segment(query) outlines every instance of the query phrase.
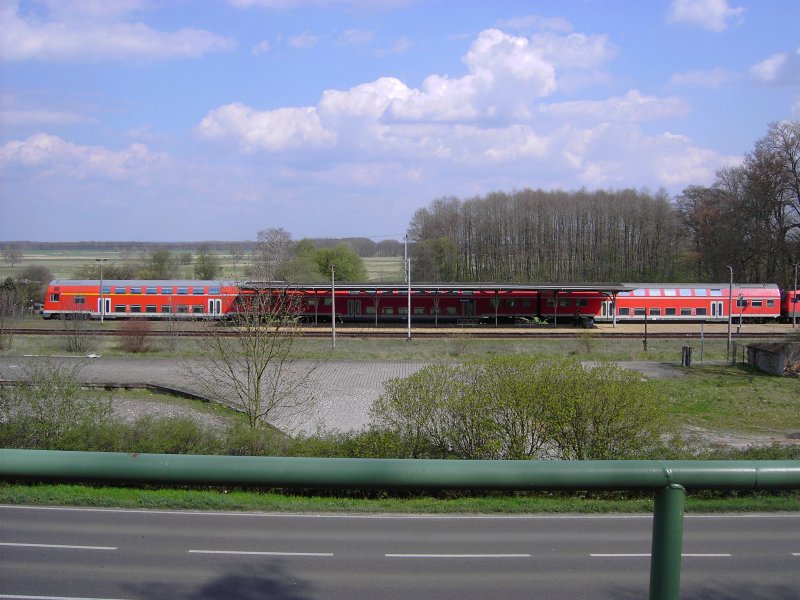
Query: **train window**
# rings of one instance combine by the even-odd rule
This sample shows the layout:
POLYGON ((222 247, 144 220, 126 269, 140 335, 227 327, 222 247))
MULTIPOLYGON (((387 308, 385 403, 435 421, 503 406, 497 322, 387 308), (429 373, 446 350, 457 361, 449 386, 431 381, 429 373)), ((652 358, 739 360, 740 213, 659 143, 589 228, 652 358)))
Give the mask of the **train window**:
POLYGON ((195 295, 203 295, 205 292, 203 287, 193 287, 192 290, 192 294, 195 295))
POLYGON ((192 308, 192 313, 198 314, 202 314, 203 312, 203 306, 201 305, 193 305, 192 308))
POLYGON ((653 297, 661 296, 661 290, 659 289, 649 289, 649 294, 652 298, 653 297))
POLYGON ((180 313, 188 313, 189 311, 189 306, 185 304, 179 304, 177 307, 177 312, 180 313))
POLYGON ((636 289, 633 291, 633 295, 637 297, 643 297, 647 294, 645 289, 636 289))
POLYGON ((141 313, 141 305, 131 305, 130 308, 130 312, 133 313, 141 313))
POLYGON ((158 293, 157 287, 146 287, 146 294, 150 295, 154 295, 158 293))
POLYGON ((701 307, 697 308, 695 312, 696 316, 707 316, 707 308, 701 307))
POLYGON ((588 305, 588 301, 585 299, 578 299, 576 303, 577 306, 580 307, 587 307, 588 305))
POLYGON ((50 295, 50 301, 53 302, 59 302, 60 300, 60 294, 56 293, 50 295))
POLYGON ((110 294, 111 292, 111 286, 102 286, 101 291, 102 294, 110 294))
POLYGON ((383 307, 381 310, 381 314, 386 315, 393 315, 394 311, 393 307, 383 307))
POLYGON ((117 294, 125 294, 126 292, 126 288, 122 286, 118 287, 115 287, 114 289, 114 293, 117 294))
POLYGON ((711 288, 710 293, 711 296, 720 297, 723 295, 722 290, 718 289, 712 289, 711 288))
POLYGON ((506 306, 511 308, 515 307, 516 303, 516 300, 514 299, 505 299, 504 302, 506 306))
POLYGON ((677 313, 676 308, 671 308, 669 307, 665 309, 665 315, 668 316, 676 316, 677 313))
POLYGON ((370 315, 375 315, 376 313, 376 307, 374 306, 366 306, 365 309, 365 314, 370 315))
POLYGON ((172 311, 172 306, 168 304, 164 305, 162 305, 161 310, 162 313, 171 313, 172 311))
POLYGON ((221 292, 219 287, 209 287, 208 292, 211 295, 219 295, 221 292))
POLYGON ((697 296, 704 297, 708 295, 708 290, 704 288, 694 288, 695 296, 697 296))
POLYGON ((447 308, 446 306, 446 314, 449 315, 455 315, 457 314, 457 310, 456 307, 452 306, 448 306, 447 308))
POLYGON ((524 299, 523 302, 523 307, 526 308, 530 308, 532 304, 530 299, 524 299))
POLYGON ((133 294, 141 294, 141 287, 131 287, 130 289, 130 293, 133 294))
POLYGON ((323 306, 331 306, 331 299, 330 297, 327 297, 323 298, 323 306))
POLYGON ((85 304, 85 297, 83 296, 75 296, 74 299, 74 304, 85 304))
POLYGON ((408 310, 407 307, 403 306, 402 307, 398 307, 398 314, 401 315, 406 315, 408 314, 408 310))
POLYGON ((626 308, 619 308, 618 311, 618 315, 623 316, 629 316, 630 314, 630 309, 625 307, 626 308))
POLYGON ((567 307, 571 305, 572 303, 573 302, 569 299, 561 299, 559 302, 559 306, 563 307, 567 307))
POLYGON ((126 311, 126 305, 122 304, 117 304, 114 308, 114 312, 119 313, 125 313, 126 311))
POLYGON ((773 308, 774 306, 774 300, 767 300, 767 307, 773 308))
POLYGON ((692 309, 690 308, 681 308, 680 311, 681 316, 692 316, 692 309))
POLYGON ((167 295, 172 295, 173 293, 173 289, 170 285, 170 287, 162 287, 162 294, 167 295))
POLYGON ((652 316, 660 316, 661 314, 661 309, 659 308, 650 308, 649 311, 649 315, 652 316))
POLYGON ((736 306, 740 308, 746 308, 748 305, 748 301, 747 299, 737 298, 736 302, 736 306))
MULTIPOLYGON (((752 300, 751 305, 755 308, 761 308, 763 305, 763 301, 761 300, 752 300)), ((744 300, 746 307, 746 300, 744 300)))
POLYGON ((686 288, 683 288, 679 289, 679 295, 682 297, 691 297, 692 295, 692 289, 686 288))
POLYGON ((424 315, 425 313, 425 308, 423 307, 414 307, 413 309, 413 313, 416 315, 424 315))
POLYGON ((645 316, 646 314, 645 308, 634 308, 634 315, 637 316, 645 316))
POLYGON ((156 313, 157 311, 157 306, 155 305, 146 305, 145 310, 146 313, 156 313))
POLYGON ((664 295, 670 297, 674 297, 678 294, 677 293, 675 289, 665 289, 664 291, 664 295))

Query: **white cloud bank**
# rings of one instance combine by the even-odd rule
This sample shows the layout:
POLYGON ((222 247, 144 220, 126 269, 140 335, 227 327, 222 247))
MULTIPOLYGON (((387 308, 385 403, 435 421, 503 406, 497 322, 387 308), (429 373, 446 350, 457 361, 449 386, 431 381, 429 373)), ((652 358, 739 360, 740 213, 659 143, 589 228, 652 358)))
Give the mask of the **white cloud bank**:
POLYGON ((21 14, 17 2, 3 1, 0 17, 4 29, 1 38, 3 60, 10 61, 41 60, 58 62, 145 59, 195 58, 210 52, 230 50, 236 45, 233 41, 203 30, 185 28, 169 32, 155 30, 145 24, 128 20, 129 15, 147 5, 139 0, 104 2, 88 2, 77 0, 49 3, 45 16, 33 14, 21 14))
MULTIPOLYGON (((466 71, 460 76, 430 74, 415 88, 394 77, 384 77, 343 90, 324 90, 318 105, 262 110, 237 102, 211 110, 197 126, 198 135, 205 140, 233 142, 243 153, 296 164, 314 155, 306 167, 308 175, 330 173, 337 165, 370 164, 372 173, 380 161, 392 165, 391 173, 407 172, 393 165, 426 163, 415 172, 419 180, 427 170, 440 179, 472 179, 503 183, 503 172, 514 185, 578 187, 582 185, 623 186, 641 182, 672 187, 710 181, 715 170, 738 159, 697 148, 682 136, 644 135, 640 129, 643 123, 685 117, 690 107, 680 98, 652 96, 635 90, 601 100, 556 101, 564 79, 573 82, 584 75, 596 77, 618 52, 605 36, 546 32, 524 38, 491 28, 480 33, 462 58, 466 71)), ((364 183, 363 171, 347 167, 344 171, 354 173, 353 185, 364 183)))
POLYGON ((746 9, 741 7, 730 7, 727 0, 673 0, 669 9, 668 20, 673 23, 680 23, 698 27, 711 31, 720 32, 741 23, 746 9))

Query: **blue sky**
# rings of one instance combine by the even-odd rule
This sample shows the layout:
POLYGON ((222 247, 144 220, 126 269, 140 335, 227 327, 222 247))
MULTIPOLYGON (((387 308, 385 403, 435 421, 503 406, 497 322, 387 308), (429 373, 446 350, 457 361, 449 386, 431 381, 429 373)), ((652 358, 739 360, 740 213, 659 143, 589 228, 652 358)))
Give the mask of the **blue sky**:
POLYGON ((793 0, 578 0, 548 1, 414 0, 3 0, 0 27, 2 46, 0 156, 0 242, 15 240, 60 241, 103 240, 182 241, 255 239, 259 230, 283 226, 296 238, 402 235, 415 211, 441 196, 469 197, 524 188, 567 189, 665 188, 673 197, 689 185, 710 185, 718 169, 739 164, 773 121, 800 118, 800 2, 793 0))

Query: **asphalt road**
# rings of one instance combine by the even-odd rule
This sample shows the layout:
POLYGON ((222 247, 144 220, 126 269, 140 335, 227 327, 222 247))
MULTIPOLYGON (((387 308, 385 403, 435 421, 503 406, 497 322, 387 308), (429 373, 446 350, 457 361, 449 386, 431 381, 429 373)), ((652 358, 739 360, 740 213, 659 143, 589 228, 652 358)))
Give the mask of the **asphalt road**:
MULTIPOLYGON (((641 599, 648 593, 651 516, 379 516, 375 515, 241 514, 48 508, 2 506, 0 510, 0 598, 121 599, 159 598, 252 600, 256 599, 453 598, 641 599)), ((800 597, 800 514, 688 516, 685 521, 682 597, 701 599, 788 599, 800 597)))

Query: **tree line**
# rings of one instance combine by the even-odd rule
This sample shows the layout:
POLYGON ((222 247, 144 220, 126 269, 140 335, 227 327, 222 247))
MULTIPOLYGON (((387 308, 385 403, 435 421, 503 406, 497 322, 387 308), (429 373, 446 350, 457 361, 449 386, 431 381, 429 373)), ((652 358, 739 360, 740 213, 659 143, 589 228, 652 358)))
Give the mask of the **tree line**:
POLYGON ((407 231, 413 243, 413 271, 415 279, 435 281, 563 281, 674 281, 727 280, 729 265, 734 269, 738 281, 774 282, 789 286, 794 266, 800 262, 800 120, 770 124, 767 134, 755 144, 741 166, 720 170, 711 187, 689 186, 673 201, 663 189, 654 193, 645 190, 549 191, 527 189, 511 193, 498 192, 467 199, 446 196, 415 212, 407 231))

